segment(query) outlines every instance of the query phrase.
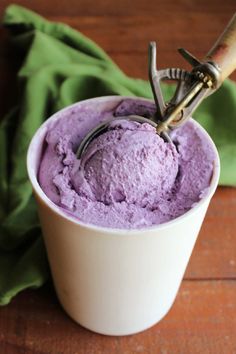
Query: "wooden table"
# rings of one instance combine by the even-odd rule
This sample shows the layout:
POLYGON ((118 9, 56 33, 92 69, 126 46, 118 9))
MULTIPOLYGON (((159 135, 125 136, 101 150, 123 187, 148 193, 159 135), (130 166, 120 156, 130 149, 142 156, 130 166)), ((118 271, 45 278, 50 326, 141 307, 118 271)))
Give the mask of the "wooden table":
MULTIPOLYGON (((162 321, 147 331, 136 335, 124 337, 108 337, 92 333, 75 324, 63 311, 58 303, 52 285, 48 284, 38 290, 28 290, 21 293, 7 306, 0 309, 0 354, 31 353, 44 354, 48 353, 63 354, 111 354, 115 353, 126 354, 132 353, 191 354, 197 353, 228 354, 236 353, 236 188, 219 188, 212 201, 175 303, 170 311, 162 321)), ((235 0, 210 0, 206 1, 182 0, 148 0, 122 1, 102 0, 95 2, 91 0, 64 0, 58 1, 23 0, 14 2, 30 7, 51 20, 62 21, 74 27, 90 37, 105 49, 127 74, 147 79, 147 43, 153 39, 158 41, 158 67, 180 66, 185 68, 185 64, 175 49, 182 45, 200 58, 206 53, 235 10, 235 0)), ((10 53, 8 32, 1 28, 1 41, 0 72, 1 76, 0 95, 5 98, 1 108, 1 114, 7 111, 14 99, 14 90, 15 74, 19 63, 10 53)), ((9 0, 1 0, 0 7, 1 15, 9 0)), ((236 72, 232 77, 236 80, 236 72)))

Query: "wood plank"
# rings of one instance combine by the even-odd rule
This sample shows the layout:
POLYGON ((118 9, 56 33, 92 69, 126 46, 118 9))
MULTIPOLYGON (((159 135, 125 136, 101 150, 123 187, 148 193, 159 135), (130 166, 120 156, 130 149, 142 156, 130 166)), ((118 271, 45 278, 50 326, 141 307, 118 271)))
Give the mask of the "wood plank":
MULTIPOLYGON (((158 68, 171 67, 181 67, 189 70, 189 67, 177 52, 177 48, 181 46, 185 47, 196 55, 197 57, 202 58, 214 42, 216 37, 225 25, 230 17, 232 11, 226 10, 216 14, 208 11, 202 13, 194 12, 192 7, 188 16, 178 16, 178 13, 172 12, 168 15, 169 21, 166 21, 166 16, 158 16, 158 20, 154 17, 146 15, 132 16, 125 15, 117 18, 106 16, 87 16, 83 17, 79 16, 70 17, 66 16, 49 16, 49 19, 66 23, 85 34, 99 44, 113 59, 121 68, 128 75, 139 78, 147 79, 147 46, 149 41, 153 39, 158 42, 158 68)), ((0 113, 2 117, 13 104, 17 92, 15 76, 22 59, 15 53, 10 45, 10 38, 6 30, 0 28, 0 95, 6 97, 0 108, 0 113)), ((236 80, 236 71, 231 77, 236 80)))
MULTIPOLYGON (((223 7, 221 1, 209 0, 207 2, 204 0, 182 0, 178 1, 168 0, 160 0, 158 1, 152 0, 148 2, 144 0, 132 0, 134 1, 120 0, 115 2, 110 0, 100 0, 99 2, 95 2, 92 0, 70 0, 69 4, 67 0, 62 0, 57 4, 51 1, 45 0, 31 1, 33 0, 14 0, 14 4, 20 4, 40 13, 47 16, 61 14, 72 17, 79 15, 86 16, 114 16, 116 17, 126 15, 149 15, 156 18, 163 15, 168 22, 168 17, 171 13, 175 13, 179 17, 186 18, 190 12, 195 12, 199 14, 206 13, 220 15, 223 13, 235 12, 235 0, 224 0, 223 7)), ((0 7, 0 14, 11 1, 8 0, 1 0, 0 7)))
MULTIPOLYGON (((198 14, 190 12, 188 16, 183 18, 176 15, 176 13, 169 14, 169 20, 167 23, 166 18, 159 17, 158 20, 154 17, 147 16, 123 16, 118 18, 93 16, 77 16, 73 17, 61 16, 49 16, 48 19, 53 21, 66 23, 75 29, 80 31, 100 45, 106 51, 112 56, 115 54, 141 54, 147 57, 147 47, 150 40, 157 40, 159 50, 158 61, 160 65, 169 66, 184 65, 185 61, 180 56, 177 52, 177 48, 182 46, 193 52, 196 56, 203 57, 213 44, 217 37, 221 32, 232 15, 232 12, 215 15, 206 13, 198 14)), ((4 32, 1 28, 1 36, 5 36, 4 32)))
MULTIPOLYGON (((204 11, 200 11, 203 4, 196 5, 192 0, 188 4, 184 2, 175 7, 170 0, 160 4, 161 12, 157 11, 157 16, 150 16, 151 7, 157 8, 155 2, 150 2, 150 7, 143 8, 142 1, 137 1, 137 6, 132 3, 133 12, 130 16, 130 7, 119 2, 119 8, 114 11, 113 2, 108 3, 103 0, 99 6, 91 6, 80 1, 72 4, 73 13, 68 12, 67 2, 62 2, 59 8, 52 8, 53 12, 48 11, 51 5, 47 1, 33 2, 25 0, 20 3, 40 12, 51 20, 64 22, 79 30, 102 46, 128 75, 147 79, 147 44, 152 39, 157 40, 159 49, 158 62, 159 67, 179 66, 185 68, 189 67, 175 50, 180 46, 185 47, 199 57, 203 57, 213 43, 218 34, 225 25, 233 12, 233 1, 227 1, 223 9, 219 10, 216 4, 211 1, 204 11), (188 16, 183 16, 183 9, 185 12, 188 6, 188 16), (99 11, 105 16, 99 16, 99 11), (113 10, 111 17, 109 10, 113 10), (123 16, 117 17, 118 13, 123 16)), ((12 84, 19 61, 9 47, 8 38, 5 31, 1 28, 0 37, 1 41, 0 52, 0 67, 1 83, 0 90, 1 96, 6 91, 8 97, 1 108, 1 114, 5 113, 12 104, 12 84)), ((2 13, 8 1, 3 0, 0 5, 0 13, 2 13)), ((232 77, 236 80, 236 72, 232 77)))
POLYGON ((96 334, 84 329, 72 321, 63 311, 58 304, 54 293, 50 287, 35 291, 27 291, 18 296, 9 306, 0 309, 0 344, 1 352, 7 354, 23 353, 28 354, 33 353, 44 354, 48 353, 79 354, 109 354, 116 353, 125 354, 132 353, 153 354, 157 353, 170 354, 195 353, 230 354, 236 353, 236 340, 235 336, 236 328, 236 282, 228 281, 184 281, 173 307, 162 321, 150 329, 139 334, 125 337, 109 337, 96 334))
POLYGON ((219 188, 212 200, 202 227, 185 275, 186 278, 195 278, 216 279, 227 278, 236 279, 236 207, 236 188, 219 188))

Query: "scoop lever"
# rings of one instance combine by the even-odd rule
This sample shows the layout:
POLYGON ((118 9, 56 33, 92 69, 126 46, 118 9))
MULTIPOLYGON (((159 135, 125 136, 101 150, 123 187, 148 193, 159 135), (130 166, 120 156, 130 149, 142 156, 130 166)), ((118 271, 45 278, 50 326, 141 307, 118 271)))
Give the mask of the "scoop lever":
POLYGON ((205 98, 216 91, 222 83, 236 68, 236 14, 235 14, 213 47, 202 61, 199 60, 186 50, 180 47, 179 52, 193 68, 191 72, 182 69, 172 68, 157 71, 156 66, 156 46, 155 42, 151 42, 149 46, 149 77, 156 105, 156 110, 157 132, 160 135, 178 127, 189 118, 203 100, 205 98), (161 91, 160 81, 164 79, 177 80, 177 85, 176 90, 172 99, 166 104, 161 91))

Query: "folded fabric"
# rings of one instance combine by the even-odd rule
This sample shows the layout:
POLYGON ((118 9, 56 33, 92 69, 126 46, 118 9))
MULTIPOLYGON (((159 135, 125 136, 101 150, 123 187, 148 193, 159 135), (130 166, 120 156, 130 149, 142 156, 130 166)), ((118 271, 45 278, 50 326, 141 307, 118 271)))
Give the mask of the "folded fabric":
MULTIPOLYGON (((13 296, 25 288, 41 286, 47 279, 49 274, 46 255, 41 235, 36 208, 26 170, 26 154, 29 142, 34 133, 47 117, 60 108, 80 100, 98 96, 113 95, 139 96, 152 98, 151 90, 148 82, 127 77, 102 49, 89 39, 65 24, 49 22, 38 15, 20 6, 12 5, 6 9, 4 23, 9 29, 16 52, 24 56, 23 64, 18 74, 19 96, 18 105, 14 107, 8 115, 1 120, 0 131, 0 161, 1 165, 0 174, 0 304, 7 304, 13 296)), ((236 85, 228 79, 217 93, 205 100, 194 116, 208 131, 218 147, 221 159, 222 169, 220 184, 236 186, 236 85)), ((173 93, 173 87, 164 84, 163 89, 168 96, 173 93)))

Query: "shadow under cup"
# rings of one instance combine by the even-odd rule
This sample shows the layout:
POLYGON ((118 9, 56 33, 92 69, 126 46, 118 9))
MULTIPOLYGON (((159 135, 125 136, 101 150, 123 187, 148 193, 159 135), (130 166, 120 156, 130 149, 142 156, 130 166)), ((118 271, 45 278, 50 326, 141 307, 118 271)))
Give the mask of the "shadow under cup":
MULTIPOLYGON (((108 335, 126 335, 136 333, 146 329, 158 322, 166 314, 173 304, 210 201, 216 189, 219 180, 220 166, 218 153, 214 144, 208 134, 201 128, 215 152, 214 170, 209 189, 202 199, 190 210, 183 215, 173 220, 163 224, 143 229, 124 230, 105 228, 83 223, 67 215, 47 197, 39 185, 37 178, 44 140, 48 125, 60 118, 60 114, 69 108, 63 110, 56 113, 41 126, 35 134, 28 149, 27 164, 29 176, 37 203, 45 243, 54 283, 58 297, 64 309, 76 322, 93 331, 108 335)), ((83 107, 87 105, 96 109, 104 110, 111 109, 128 97, 110 96, 82 101, 69 107, 83 107)), ((139 99, 143 102, 150 102, 149 100, 139 99)), ((138 98, 132 98, 137 102, 138 98)))

